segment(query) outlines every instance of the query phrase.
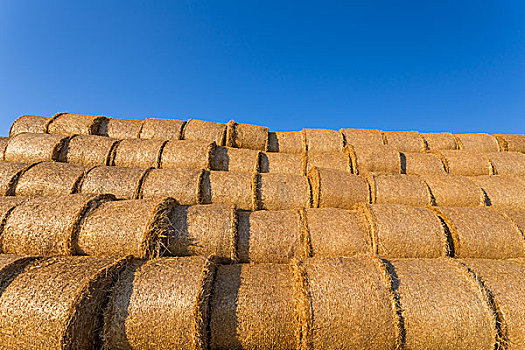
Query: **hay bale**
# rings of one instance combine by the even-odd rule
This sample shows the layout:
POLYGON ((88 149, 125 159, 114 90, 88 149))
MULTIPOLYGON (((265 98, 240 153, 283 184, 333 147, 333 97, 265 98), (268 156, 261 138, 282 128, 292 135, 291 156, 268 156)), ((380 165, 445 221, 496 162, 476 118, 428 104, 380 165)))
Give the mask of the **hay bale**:
POLYGON ((306 150, 310 152, 339 152, 343 151, 344 145, 344 139, 343 134, 339 131, 323 129, 303 129, 304 134, 304 138, 306 145, 306 150))
POLYGON ((100 128, 107 118, 102 116, 85 115, 65 113, 58 113, 50 119, 46 127, 46 132, 51 134, 64 135, 70 136, 75 134, 88 135, 98 135, 100 131, 100 128))
POLYGON ((307 257, 307 242, 300 215, 298 210, 281 210, 277 211, 238 212, 238 233, 239 241, 238 245, 239 259, 242 262, 265 263, 285 263, 296 257, 301 258, 307 257))
POLYGON ((99 166, 91 169, 87 172, 79 186, 78 193, 89 194, 103 194, 107 193, 115 195, 117 198, 126 199, 133 199, 138 198, 140 186, 144 177, 149 171, 151 169, 119 167, 99 166))
POLYGON ((84 257, 54 257, 34 262, 17 275, 0 296, 0 341, 3 349, 88 349, 101 347, 98 330, 102 327, 101 313, 111 287, 126 262, 122 259, 84 257))
POLYGON ((266 151, 268 140, 268 135, 269 129, 265 127, 247 124, 240 124, 233 121, 229 121, 227 128, 226 141, 225 146, 232 147, 250 149, 262 151, 266 151))
POLYGON ((357 147, 375 148, 383 145, 384 142, 381 130, 363 129, 359 129, 346 128, 340 129, 345 139, 345 144, 357 147))
POLYGON ((131 255, 141 258, 151 258, 163 255, 166 249, 168 238, 171 234, 172 229, 170 220, 175 208, 175 202, 171 197, 159 200, 132 200, 110 201, 101 204, 83 216, 80 222, 76 238, 73 242, 73 249, 76 254, 100 256, 126 256, 131 255))
POLYGON ((76 135, 70 138, 60 160, 64 162, 86 166, 109 165, 110 157, 113 150, 117 145, 119 141, 108 137, 91 135, 86 136, 80 135, 76 135))
POLYGON ((225 124, 192 119, 189 119, 185 125, 182 132, 182 139, 198 141, 214 142, 218 145, 221 146, 225 145, 226 131, 227 126, 225 124))
POLYGON ((13 122, 10 128, 9 135, 11 137, 23 133, 46 133, 46 127, 48 123, 51 118, 47 117, 28 115, 21 116, 13 122))
POLYGON ((196 255, 205 256, 214 255, 225 260, 237 261, 237 216, 234 206, 228 205, 211 205, 178 206, 171 215, 172 229, 168 239, 167 250, 169 255, 181 256, 196 255))
POLYGON ((145 199, 169 197, 173 198, 181 205, 188 205, 199 204, 202 200, 202 192, 201 187, 203 175, 203 170, 199 169, 152 169, 144 179, 141 185, 139 197, 145 199))
POLYGON ((306 151, 304 142, 303 138, 303 132, 269 132, 268 140, 268 144, 267 151, 270 152, 297 153, 302 153, 306 151))
POLYGON ((358 211, 333 208, 311 208, 305 210, 305 223, 308 231, 311 248, 311 255, 315 257, 326 257, 355 256, 364 253, 371 253, 371 242, 370 235, 365 218, 358 211))
POLYGON ((19 178, 22 173, 23 173, 33 165, 27 163, 11 162, 0 162, 0 196, 9 196, 14 195, 15 188, 19 178))
POLYGON ((388 132, 383 132, 385 140, 385 144, 391 145, 399 151, 404 152, 423 152, 426 148, 425 142, 418 132, 414 131, 392 131, 388 132))
POLYGON ((341 152, 311 152, 309 151, 305 154, 307 166, 307 173, 315 167, 335 170, 350 173, 352 173, 352 161, 350 156, 349 151, 341 152))
POLYGON ((488 134, 480 133, 475 134, 456 134, 455 137, 460 149, 463 150, 477 152, 499 152, 500 150, 499 144, 497 140, 494 136, 488 134))
POLYGON ((43 196, 64 195, 78 192, 79 183, 80 184, 88 168, 78 165, 52 162, 41 162, 29 168, 21 174, 15 186, 14 194, 17 196, 43 196))
POLYGON ((433 204, 437 206, 469 207, 484 206, 485 197, 480 187, 474 182, 467 177, 455 175, 429 175, 427 176, 422 176, 422 178, 428 186, 432 194, 433 204))
POLYGON ((278 264, 244 264, 240 265, 219 266, 210 303, 211 313, 210 323, 211 337, 210 349, 296 349, 296 331, 301 327, 296 317, 294 286, 292 282, 292 274, 290 266, 278 264))
POLYGON ((299 175, 305 175, 305 169, 306 165, 305 162, 306 158, 301 154, 296 154, 276 152, 262 152, 260 156, 260 172, 265 173, 283 173, 299 175))
POLYGON ((434 154, 428 153, 402 153, 402 158, 404 159, 405 167, 404 165, 405 170, 404 173, 411 175, 445 175, 446 173, 445 167, 443 163, 440 158, 434 154))
POLYGON ((504 151, 519 152, 525 152, 525 135, 503 135, 494 135, 498 141, 500 146, 500 150, 504 151))
POLYGON ((105 201, 113 200, 114 197, 106 195, 97 196, 87 195, 69 195, 70 196, 35 197, 15 207, 10 213, 6 220, 0 240, 2 253, 15 254, 20 254, 48 256, 53 255, 71 255, 75 254, 73 241, 78 232, 80 221, 85 214, 105 201))
POLYGON ((525 210, 506 210, 502 212, 517 225, 519 230, 524 234, 525 234, 525 210))
POLYGON ((311 192, 307 177, 305 176, 286 174, 260 174, 257 181, 258 185, 256 194, 257 204, 256 208, 263 210, 280 210, 302 208, 306 208, 311 207, 311 192))
POLYGON ((202 178, 202 204, 218 204, 235 205, 238 209, 245 210, 257 210, 256 191, 256 174, 232 172, 214 171, 209 172, 205 172, 202 178))
POLYGON ((497 335, 496 317, 486 301, 486 297, 479 285, 460 266, 449 259, 401 259, 393 261, 390 269, 399 293, 406 333, 405 338, 405 349, 494 349, 497 335))
POLYGON ((350 209, 357 203, 370 203, 370 189, 367 180, 363 177, 345 172, 335 170, 318 168, 313 168, 308 174, 308 179, 311 187, 312 195, 312 207, 316 208, 323 207, 329 207, 346 209, 350 209))
POLYGON ((187 140, 170 140, 165 145, 162 150, 160 161, 160 167, 168 169, 180 168, 209 169, 212 161, 216 152, 216 146, 214 142, 191 141, 187 140))
POLYGON ((521 257, 525 256, 525 248, 522 234, 516 225, 507 217, 501 213, 491 208, 456 208, 438 208, 434 210, 443 218, 449 228, 454 246, 455 257, 462 258, 476 258, 499 259, 521 257))
POLYGON ((151 167, 158 168, 160 161, 163 148, 167 141, 155 140, 128 139, 124 140, 121 140, 115 148, 110 161, 110 165, 125 167, 139 167, 144 168, 151 167))
POLYGON ((450 133, 419 133, 420 136, 424 141, 426 145, 427 149, 434 151, 435 150, 454 150, 458 149, 458 145, 457 145, 455 137, 450 133))
POLYGON ((56 135, 42 134, 34 134, 24 133, 11 137, 5 149, 4 159, 8 161, 27 162, 52 161, 56 161, 60 159, 61 154, 68 142, 68 137, 56 135))
POLYGON ((492 165, 486 156, 482 153, 472 152, 460 150, 452 150, 450 151, 441 151, 435 154, 441 157, 446 169, 449 174, 469 176, 486 175, 492 175, 493 173, 492 165))
POLYGON ((98 132, 98 135, 106 136, 111 138, 122 139, 132 139, 140 137, 143 121, 139 120, 122 119, 112 118, 107 118, 102 122, 98 132))
POLYGON ((373 147, 363 146, 357 146, 349 147, 350 155, 352 159, 352 166, 355 174, 367 174, 371 173, 382 174, 401 174, 401 159, 400 154, 394 147, 387 145, 373 147))
POLYGON ((482 188, 486 196, 486 204, 499 208, 508 209, 525 209, 525 182, 520 181, 517 177, 501 175, 495 175, 493 176, 475 176, 470 178, 482 188))
POLYGON ((214 170, 240 172, 251 172, 249 173, 259 172, 260 166, 260 151, 248 149, 233 148, 218 146, 212 158, 211 167, 214 170))
POLYGON ((371 187, 371 203, 384 204, 401 204, 415 206, 427 206, 432 205, 432 197, 428 187, 425 182, 416 176, 408 175, 372 175, 368 177, 371 187))
POLYGON ((134 263, 123 273, 115 285, 104 315, 104 349, 176 349, 201 350, 208 349, 208 338, 206 328, 210 313, 208 304, 216 267, 212 261, 203 257, 187 257, 183 258, 166 258, 134 263))
POLYGON ((491 163, 493 168, 494 174, 499 175, 508 175, 525 176, 525 154, 520 152, 495 152, 493 153, 485 153, 485 154, 491 163))
POLYGON ((17 255, 2 254, 0 257, 0 296, 6 288, 17 275, 25 269, 27 265, 36 260, 36 257, 21 256, 17 255))
POLYGON ((0 236, 7 219, 7 218, 13 209, 17 206, 25 202, 30 197, 22 197, 9 196, 5 197, 0 197, 0 236))
POLYGON ((177 140, 181 139, 181 134, 183 127, 186 122, 177 120, 169 119, 164 119, 148 118, 143 122, 140 137, 142 139, 172 140, 177 140))

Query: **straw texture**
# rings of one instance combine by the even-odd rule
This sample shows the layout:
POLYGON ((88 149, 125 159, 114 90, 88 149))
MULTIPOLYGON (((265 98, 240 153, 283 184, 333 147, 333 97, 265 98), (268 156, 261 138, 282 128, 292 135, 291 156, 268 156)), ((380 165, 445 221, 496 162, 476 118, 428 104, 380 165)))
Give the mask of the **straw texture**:
POLYGON ((210 169, 212 158, 213 160, 216 152, 216 145, 212 142, 193 141, 185 140, 170 140, 163 146, 160 162, 160 167, 170 169, 179 168, 210 169))
POLYGON ((399 151, 404 152, 423 152, 426 148, 424 141, 419 135, 419 133, 414 131, 395 131, 390 132, 383 132, 385 143, 394 147, 399 151))
POLYGON ((61 154, 68 140, 67 137, 56 135, 23 133, 10 138, 6 148, 5 149, 4 159, 8 161, 28 162, 49 161, 54 161, 59 160, 61 154))
POLYGON ((140 198, 148 199, 155 198, 172 197, 181 205, 185 205, 200 204, 202 195, 201 184, 203 174, 203 170, 195 169, 151 169, 142 182, 140 193, 140 198))
POLYGON ((302 132, 269 132, 269 136, 267 150, 270 152, 297 153, 302 153, 306 151, 304 141, 304 137, 302 132))
POLYGON ((455 137, 450 133, 419 133, 420 136, 424 141, 426 145, 427 149, 434 151, 435 150, 453 150, 458 149, 458 145, 457 145, 455 137))
POLYGON ((400 154, 394 147, 387 145, 370 148, 367 146, 355 146, 349 149, 352 159, 352 163, 355 174, 366 174, 370 173, 383 174, 397 174, 401 173, 401 159, 400 154))
POLYGON ((106 136, 111 138, 122 139, 128 139, 139 138, 143 122, 139 120, 119 119, 115 118, 109 118, 102 122, 100 129, 99 127, 98 135, 106 136))
POLYGON ((249 124, 240 124, 233 121, 229 121, 227 128, 226 146, 231 147, 250 149, 262 151, 266 151, 268 140, 268 128, 249 124))
POLYGON ((525 154, 520 152, 496 152, 494 153, 486 153, 486 155, 493 167, 494 174, 501 175, 510 175, 525 176, 525 154))
POLYGON ((352 163, 351 158, 348 152, 312 152, 308 151, 306 155, 307 159, 307 173, 314 167, 337 170, 349 173, 352 173, 352 163))
POLYGON ((305 160, 306 160, 302 154, 296 154, 277 152, 263 152, 260 156, 260 172, 265 173, 283 173, 299 175, 305 175, 305 166, 306 168, 305 160))
POLYGON ((370 203, 370 191, 368 182, 364 177, 340 171, 327 169, 314 168, 309 172, 308 177, 312 192, 312 205, 314 208, 325 207, 332 207, 337 208, 350 209, 357 203, 370 203))
POLYGON ((481 175, 489 175, 493 174, 492 166, 487 157, 483 154, 474 152, 458 150, 454 150, 450 151, 440 151, 439 153, 448 173, 456 175, 474 176, 481 175))
POLYGON ((220 146, 215 151, 212 162, 212 170, 255 173, 253 172, 259 172, 260 166, 260 152, 255 150, 248 149, 232 148, 220 146))
POLYGON ((76 135, 70 138, 60 160, 68 163, 86 166, 109 165, 110 156, 112 151, 119 141, 118 140, 102 136, 95 136, 91 135, 87 136, 80 135, 76 135))
POLYGON ((514 152, 525 152, 525 135, 495 135, 500 145, 500 149, 502 150, 514 152))
POLYGON ((345 144, 355 146, 357 147, 374 148, 382 146, 384 143, 382 132, 378 130, 366 129, 356 129, 346 128, 344 129, 340 129, 345 139, 345 144))
POLYGON ((20 175, 30 167, 32 166, 28 163, 10 162, 0 162, 0 196, 14 195, 15 187, 20 175))
POLYGON ((309 182, 306 176, 293 175, 289 174, 260 174, 258 178, 258 187, 259 191, 257 196, 258 202, 257 208, 263 210, 280 210, 300 208, 307 208, 311 206, 311 198, 309 182))
POLYGON ((226 125, 221 123, 217 123, 205 121, 190 119, 185 125, 183 129, 182 138, 186 140, 191 140, 211 142, 215 142, 217 145, 222 146, 225 144, 226 134, 226 125))
POLYGON ((23 133, 46 133, 46 127, 50 119, 49 117, 36 116, 30 115, 22 115, 12 123, 9 133, 10 137, 23 133))
POLYGON ((217 171, 205 172, 202 183, 202 204, 220 204, 235 205, 238 209, 245 210, 257 210, 256 204, 255 179, 256 175, 248 173, 227 172, 217 171))
POLYGON ((143 178, 150 169, 121 167, 99 166, 91 169, 87 172, 79 186, 79 193, 90 194, 102 194, 107 193, 115 195, 117 198, 126 199, 133 199, 138 198, 140 185, 143 178))
POLYGON ((342 152, 344 145, 344 141, 343 134, 339 131, 323 129, 303 129, 306 146, 306 150, 313 152, 342 152))
POLYGON ((426 182, 431 192, 435 206, 472 207, 480 206, 484 205, 485 197, 480 187, 473 181, 466 177, 454 175, 430 175, 421 177, 426 182))
POLYGON ((525 234, 525 210, 506 210, 502 212, 513 221, 518 227, 522 234, 525 234))
MULTIPOLYGON (((0 236, 2 232, 6 222, 7 218, 13 209, 24 202, 30 198, 26 197, 20 197, 8 196, 6 197, 0 197, 0 236)), ((0 238, 1 241, 1 235, 0 238)))
POLYGON ((111 159, 110 165, 125 167, 140 167, 144 168, 151 167, 158 168, 159 166, 162 151, 166 141, 156 140, 127 139, 119 142, 115 149, 111 159))
POLYGON ((500 175, 496 176, 481 176, 471 177, 471 179, 479 185, 486 195, 486 199, 487 205, 491 205, 498 208, 511 209, 521 209, 525 208, 525 182, 520 181, 517 177, 500 175))
POLYGON ((70 136, 75 134, 90 135, 95 135, 99 134, 99 129, 106 119, 105 117, 101 116, 84 115, 65 113, 58 113, 50 119, 46 127, 46 132, 51 134, 64 135, 70 136))
POLYGON ((468 151, 479 152, 496 152, 500 151, 499 145, 497 140, 494 136, 481 133, 476 134, 456 134, 455 136, 458 143, 460 149, 468 151))
POLYGON ((405 169, 404 173, 411 175, 445 175, 446 171, 443 163, 439 157, 433 154, 429 153, 403 153, 401 157, 404 157, 405 165, 405 169))
POLYGON ((141 139, 173 140, 177 140, 181 139, 182 129, 186 122, 182 121, 169 119, 165 119, 147 118, 143 123, 140 136, 141 139))
POLYGON ((416 206, 427 206, 432 204, 432 199, 427 184, 417 176, 405 175, 373 175, 368 177, 371 185, 372 203, 383 204, 402 204, 416 206))

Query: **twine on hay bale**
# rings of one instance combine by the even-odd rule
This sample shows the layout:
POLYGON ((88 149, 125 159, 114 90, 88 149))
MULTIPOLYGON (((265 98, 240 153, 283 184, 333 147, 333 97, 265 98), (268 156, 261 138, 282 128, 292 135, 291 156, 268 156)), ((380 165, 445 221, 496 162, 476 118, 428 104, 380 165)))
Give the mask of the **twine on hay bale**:
POLYGON ((404 152, 423 152, 426 148, 425 142, 418 132, 414 131, 392 131, 388 132, 383 132, 384 139, 386 144, 391 145, 399 151, 404 152))
POLYGON ((186 257, 182 258, 165 258, 133 263, 124 272, 115 285, 104 315, 103 335, 105 349, 173 349, 204 350, 209 348, 208 343, 207 325, 210 317, 209 301, 216 269, 215 259, 200 257, 186 257))
POLYGON ((434 151, 437 150, 454 150, 458 149, 458 145, 457 145, 455 137, 450 133, 419 133, 420 136, 424 141, 428 150, 434 151))
POLYGON ((36 116, 30 115, 23 115, 16 119, 12 124, 10 128, 9 135, 11 137, 23 133, 46 133, 46 127, 50 119, 49 117, 36 116))
POLYGON ((167 141, 155 140, 128 139, 124 140, 121 140, 115 148, 111 156, 110 162, 109 164, 113 166, 128 167, 138 167, 145 168, 149 167, 158 168, 160 161, 163 148, 167 141))
POLYGON ((426 183, 417 176, 409 175, 377 175, 373 174, 367 177, 371 188, 371 203, 384 204, 401 204, 415 206, 427 206, 432 205, 432 196, 426 183))
POLYGON ((4 158, 7 161, 27 162, 52 161, 57 161, 60 159, 61 153, 67 145, 68 137, 56 135, 23 133, 10 138, 5 149, 4 158))
POLYGON ((498 140, 494 136, 487 134, 481 133, 476 134, 455 134, 456 140, 459 146, 459 149, 468 151, 479 152, 499 152, 500 150, 498 140))
POLYGON ((505 135, 502 134, 498 135, 494 135, 498 141, 500 146, 500 150, 504 151, 519 152, 525 152, 525 135, 505 135))
POLYGON ((225 124, 191 119, 186 122, 182 131, 182 139, 189 140, 199 141, 214 142, 218 145, 221 146, 225 145, 226 131, 227 126, 225 124))
POLYGON ((369 203, 371 199, 370 196, 370 189, 367 180, 363 177, 345 172, 334 170, 318 168, 314 168, 308 173, 308 177, 312 193, 312 207, 316 208, 323 207, 330 207, 346 209, 351 209, 356 203, 369 203))
POLYGON ((87 135, 97 135, 102 124, 108 118, 101 116, 84 115, 65 113, 58 113, 51 118, 46 126, 46 133, 61 135, 66 135, 68 136, 76 134, 87 135))
POLYGON ((168 169, 183 168, 205 169, 209 170, 216 153, 216 146, 214 142, 208 142, 184 140, 170 140, 163 147, 160 160, 160 167, 168 169))
POLYGON ((304 149, 310 152, 339 152, 343 151, 344 145, 344 139, 343 134, 339 131, 323 129, 303 129, 305 146, 304 149))
POLYGON ((384 145, 384 142, 381 130, 363 129, 342 128, 344 129, 340 129, 343 135, 345 140, 345 144, 348 145, 360 147, 360 146, 374 148, 384 145))
POLYGON ((88 135, 87 136, 81 135, 76 135, 70 138, 59 161, 86 166, 109 165, 110 157, 113 150, 118 144, 119 140, 102 136, 88 135))
POLYGON ((112 284, 127 262, 123 259, 98 258, 90 257, 53 257, 35 261, 16 276, 6 288, 0 297, 0 341, 3 349, 88 349, 101 347, 98 332, 102 325, 100 316, 112 284))
POLYGON ((89 194, 103 194, 107 193, 112 194, 121 199, 133 199, 138 198, 140 188, 142 181, 150 169, 122 167, 98 166, 89 170, 84 177, 78 187, 78 193, 89 194))
POLYGON ((268 141, 267 151, 270 152, 297 153, 303 153, 305 150, 302 132, 295 131, 293 132, 269 132, 268 141))
POLYGON ((525 175, 525 154, 520 152, 496 152, 492 153, 487 153, 485 154, 491 163, 495 175, 512 175, 521 176, 525 175))
POLYGON ((255 194, 257 206, 254 207, 261 210, 279 210, 303 208, 311 207, 311 192, 307 176, 303 176, 287 174, 259 174, 256 178, 255 187, 258 191, 255 194))
POLYGON ((476 176, 469 178, 471 179, 480 186, 486 195, 486 200, 487 204, 498 208, 509 209, 525 209, 525 182, 520 181, 518 177, 501 175, 495 175, 493 176, 476 176))
POLYGON ((151 169, 141 183, 140 188, 140 193, 139 198, 149 199, 156 198, 171 197, 175 199, 178 204, 183 205, 190 205, 202 203, 202 179, 205 172, 201 169, 151 169))
POLYGON ((352 162, 349 149, 345 149, 345 152, 311 152, 309 151, 303 155, 306 159, 307 169, 307 173, 315 167, 335 170, 350 173, 352 173, 352 162))
POLYGON ((139 138, 140 136, 143 121, 139 120, 135 120, 112 118, 106 118, 101 124, 99 128, 98 135, 119 139, 130 139, 139 138))
POLYGON ((483 206, 485 201, 485 197, 480 187, 474 182, 467 177, 456 175, 429 175, 425 176, 422 176, 422 178, 428 186, 432 194, 435 206, 464 207, 472 207, 483 206))
POLYGON ((260 168, 260 151, 253 150, 249 149, 233 148, 218 146, 215 151, 211 163, 211 169, 221 171, 246 172, 251 172, 249 173, 259 172, 260 168))
POLYGON ((445 167, 442 161, 439 157, 434 154, 430 153, 402 153, 402 157, 404 160, 405 169, 404 173, 410 175, 446 175, 445 167))
POLYGON ((0 164, 0 196, 10 196, 14 195, 16 185, 19 178, 21 174, 34 165, 34 164, 23 163, 2 161, 0 164))
POLYGON ((181 133, 184 126, 186 122, 177 120, 169 119, 165 119, 147 118, 143 123, 140 135, 141 140, 142 139, 173 140, 177 140, 181 139, 181 133))
POLYGON ((266 151, 267 148, 269 128, 265 127, 247 124, 242 124, 231 121, 227 124, 227 129, 225 145, 231 147, 250 149, 262 151, 266 151))
POLYGON ((348 148, 352 161, 352 166, 354 174, 367 174, 371 173, 382 174, 401 174, 401 157, 399 152, 394 147, 387 145, 373 147, 373 148, 365 146, 353 146, 348 148))
POLYGON ((126 256, 131 255, 141 258, 149 259, 163 255, 166 250, 168 239, 172 234, 171 217, 175 209, 175 201, 171 198, 156 200, 132 200, 110 201, 101 204, 95 209, 84 215, 78 225, 78 232, 73 243, 75 254, 102 256, 126 256))
POLYGON ((260 156, 260 173, 283 173, 299 175, 304 175, 307 173, 305 172, 306 164, 305 165, 306 158, 301 154, 297 154, 277 152, 262 152, 260 156))
POLYGON ((485 154, 468 151, 458 150, 451 150, 449 151, 443 151, 435 152, 435 154, 441 158, 446 169, 449 174, 469 176, 486 175, 492 175, 493 171, 492 166, 485 154))
POLYGON ((235 205, 238 209, 245 210, 257 210, 256 192, 257 176, 256 174, 233 172, 213 171, 209 172, 205 171, 202 179, 201 186, 202 190, 201 203, 206 204, 218 204, 235 205))

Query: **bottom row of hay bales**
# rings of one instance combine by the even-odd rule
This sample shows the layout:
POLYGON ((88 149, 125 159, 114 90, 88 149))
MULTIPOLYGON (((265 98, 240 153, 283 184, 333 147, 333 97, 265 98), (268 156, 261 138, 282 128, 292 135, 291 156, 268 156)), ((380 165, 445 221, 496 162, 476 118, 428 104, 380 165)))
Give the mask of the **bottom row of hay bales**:
POLYGON ((105 349, 398 349, 493 349, 500 346, 521 350, 525 345, 524 273, 525 260, 473 260, 429 259, 381 260, 371 256, 295 261, 291 264, 249 264, 217 265, 214 257, 161 258, 149 261, 87 257, 54 257, 41 259, 7 255, 0 257, 0 343, 4 349, 96 349, 103 345, 105 349))

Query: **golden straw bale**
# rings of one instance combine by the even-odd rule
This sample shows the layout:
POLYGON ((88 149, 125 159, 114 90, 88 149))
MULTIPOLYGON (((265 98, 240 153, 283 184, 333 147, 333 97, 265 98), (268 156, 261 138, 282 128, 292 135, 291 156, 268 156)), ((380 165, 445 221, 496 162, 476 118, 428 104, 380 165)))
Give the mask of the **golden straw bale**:
POLYGON ((493 136, 488 134, 482 133, 475 134, 456 134, 455 136, 460 149, 463 150, 477 152, 497 152, 501 151, 497 139, 493 136))
POLYGON ((472 276, 451 259, 443 258, 441 259, 401 259, 391 261, 391 270, 399 294, 406 333, 405 338, 405 349, 454 349, 458 350, 483 349, 494 349, 497 337, 497 322, 496 317, 486 300, 486 295, 472 276))
POLYGON ((118 140, 102 136, 89 135, 85 136, 81 135, 76 135, 70 138, 60 160, 69 163, 87 166, 104 165, 109 165, 110 157, 113 150, 119 141, 118 140))
POLYGON ((306 160, 302 154, 297 154, 277 152, 262 152, 260 156, 260 172, 265 173, 283 173, 299 175, 305 175, 305 170, 306 164, 304 164, 306 160))
POLYGON ((306 150, 310 152, 315 152, 319 153, 324 152, 339 152, 343 151, 344 145, 344 139, 343 134, 339 131, 323 129, 303 129, 304 135, 304 139, 306 143, 306 150))
POLYGON ((302 132, 295 131, 293 132, 269 132, 268 144, 267 148, 268 152, 298 153, 302 153, 306 151, 304 141, 304 137, 302 132))
POLYGON ((435 150, 454 150, 458 149, 458 145, 457 145, 455 137, 450 133, 446 133, 419 133, 420 136, 425 142, 427 149, 434 151, 435 150))
POLYGON ((187 257, 183 258, 164 258, 130 264, 129 268, 123 273, 115 285, 104 315, 104 349, 158 349, 203 350, 208 349, 207 323, 210 313, 208 300, 211 295, 216 266, 214 262, 203 257, 187 257))
POLYGON ((107 118, 102 116, 83 115, 79 114, 62 113, 58 113, 50 119, 46 127, 46 132, 51 134, 66 135, 68 136, 76 134, 89 135, 98 135, 100 128, 107 118))
POLYGON ((179 205, 191 205, 200 203, 202 195, 201 185, 203 176, 203 170, 199 169, 153 169, 148 172, 141 185, 140 193, 139 197, 144 199, 170 197, 174 198, 179 205))
POLYGON ((46 133, 46 128, 48 123, 51 118, 47 117, 28 115, 21 116, 13 122, 10 128, 9 135, 11 137, 23 133, 46 133))
POLYGON ((445 167, 443 163, 440 158, 434 154, 428 153, 402 153, 402 157, 404 157, 405 165, 405 169, 404 173, 411 175, 445 175, 446 173, 445 167))
POLYGON ((472 207, 483 206, 485 201, 484 193, 478 185, 467 177, 456 175, 429 175, 421 177, 427 184, 432 194, 434 203, 435 206, 472 207))
POLYGON ((189 140, 212 142, 214 142, 218 145, 221 146, 225 145, 226 131, 227 126, 225 124, 191 119, 190 118, 185 125, 182 132, 182 139, 189 140))
POLYGON ((122 139, 128 139, 139 138, 143 122, 144 121, 138 120, 123 119, 113 118, 107 118, 101 125, 99 129, 98 135, 103 135, 111 138, 122 139))
POLYGON ((102 194, 107 193, 115 195, 117 198, 126 199, 133 199, 138 198, 141 182, 145 175, 150 169, 121 167, 99 166, 89 170, 80 184, 78 192, 86 194, 102 194))
POLYGON ((493 167, 494 174, 501 175, 514 175, 521 176, 525 175, 525 154, 520 152, 496 152, 492 153, 485 153, 485 154, 491 163, 493 167))
POLYGON ((30 197, 1 196, 0 199, 0 236, 8 216, 15 207, 27 201, 30 197))
POLYGON ((385 143, 394 147, 399 151, 404 152, 423 152, 426 148, 425 142, 420 136, 418 132, 414 131, 391 131, 389 132, 383 132, 385 139, 385 143))
POLYGON ((27 162, 52 161, 58 161, 68 141, 68 137, 56 135, 23 133, 10 138, 5 149, 4 159, 8 161, 27 162))
POLYGON ((5 152, 8 142, 10 139, 7 137, 0 137, 0 160, 4 160, 5 152))
POLYGON ((390 145, 383 145, 381 146, 372 147, 364 146, 358 146, 350 147, 349 151, 352 158, 352 162, 354 173, 359 174, 366 174, 370 173, 383 174, 401 174, 401 159, 400 152, 390 145))
POLYGON ((451 150, 449 151, 442 151, 434 154, 440 156, 446 168, 448 173, 455 175, 473 176, 482 175, 489 175, 493 174, 492 166, 485 154, 481 153, 459 150, 451 150))
POLYGON ((2 254, 0 257, 0 295, 1 295, 10 282, 32 262, 37 259, 37 257, 14 255, 6 254, 2 254))
POLYGON ((307 159, 307 173, 314 167, 337 170, 349 173, 352 173, 352 161, 350 156, 349 151, 343 152, 312 152, 308 151, 305 155, 307 159))
POLYGON ((368 177, 371 187, 371 195, 372 199, 371 203, 384 204, 400 204, 416 206, 428 206, 432 204, 432 198, 428 187, 422 179, 416 176, 408 175, 372 175, 368 177))
POLYGON ((525 234, 525 210, 506 210, 502 212, 515 223, 523 234, 525 234))
POLYGON ((500 145, 500 150, 504 151, 519 152, 525 152, 525 135, 505 135, 499 134, 501 135, 494 135, 497 139, 500 145))
POLYGON ((335 170, 318 168, 314 168, 309 172, 308 177, 312 193, 312 207, 316 208, 323 207, 330 207, 346 209, 350 209, 357 203, 370 203, 370 188, 367 180, 363 177, 345 172, 335 170))
POLYGON ((214 142, 208 142, 185 140, 170 140, 163 147, 160 160, 160 167, 168 169, 181 168, 210 169, 211 163, 214 157, 216 150, 216 146, 214 142))
POLYGON ((140 136, 141 139, 173 140, 177 140, 181 139, 181 133, 184 126, 186 122, 184 121, 169 119, 165 119, 147 118, 143 123, 140 136))
POLYGON ((202 181, 202 204, 220 204, 235 205, 238 209, 245 210, 256 210, 256 175, 254 174, 238 172, 210 171, 212 172, 205 172, 202 181))
POLYGON ((219 146, 216 149, 212 159, 211 166, 212 170, 240 172, 251 172, 249 173, 259 172, 260 166, 260 151, 248 149, 234 148, 219 146))
POLYGON ((295 293, 290 266, 282 264, 243 264, 241 265, 218 266, 216 280, 210 303, 211 315, 210 321, 211 339, 210 349, 296 349, 296 333, 300 326, 296 317, 295 304, 295 293))
POLYGON ((160 161, 163 148, 167 141, 155 140, 128 139, 124 140, 121 140, 115 148, 111 158, 110 165, 125 167, 140 167, 144 168, 151 167, 158 168, 160 161))
POLYGON ((311 206, 311 196, 309 182, 306 176, 287 174, 260 174, 258 180, 257 206, 258 209, 267 210, 280 210, 302 208, 307 208, 311 206))
POLYGON ((374 148, 382 146, 384 142, 381 130, 363 129, 359 129, 345 128, 340 130, 344 136, 346 145, 350 145, 358 147, 367 147, 374 148))
POLYGON ((14 195, 15 188, 18 180, 21 174, 27 170, 28 168, 32 167, 32 164, 15 162, 8 162, 4 161, 0 163, 0 196, 7 196, 14 195))
POLYGON ((231 147, 250 149, 262 151, 266 151, 268 140, 268 135, 269 129, 265 127, 247 124, 242 124, 230 121, 227 126, 226 146, 231 147))
POLYGON ((125 265, 125 260, 121 259, 86 257, 52 257, 47 259, 35 261, 18 274, 5 289, 0 297, 0 341, 3 349, 98 349, 101 345, 98 332, 102 326, 101 314, 112 285, 125 265))
POLYGON ((491 205, 498 208, 511 209, 525 209, 525 182, 520 181, 518 177, 501 175, 496 175, 492 176, 475 176, 470 178, 479 185, 486 195, 486 199, 487 205, 491 205))

